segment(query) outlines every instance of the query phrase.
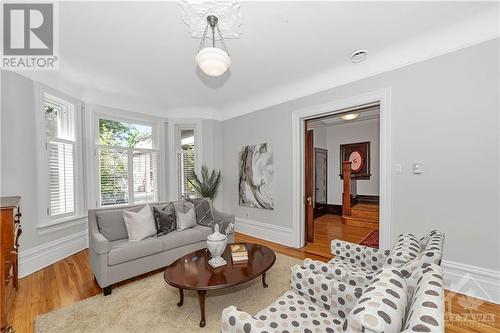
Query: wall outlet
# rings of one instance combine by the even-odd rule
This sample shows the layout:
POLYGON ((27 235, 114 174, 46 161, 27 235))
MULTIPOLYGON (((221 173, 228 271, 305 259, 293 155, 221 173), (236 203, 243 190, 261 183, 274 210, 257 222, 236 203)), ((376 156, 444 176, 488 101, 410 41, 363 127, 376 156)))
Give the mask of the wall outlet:
POLYGON ((245 214, 246 217, 248 218, 250 215, 248 211, 246 211, 245 214))

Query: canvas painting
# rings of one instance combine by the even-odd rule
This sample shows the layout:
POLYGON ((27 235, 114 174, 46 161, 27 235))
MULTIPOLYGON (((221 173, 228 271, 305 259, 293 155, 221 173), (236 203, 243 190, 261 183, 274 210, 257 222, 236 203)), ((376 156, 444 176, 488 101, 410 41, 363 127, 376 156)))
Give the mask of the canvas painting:
POLYGON ((272 192, 273 172, 273 153, 270 144, 265 143, 253 145, 244 146, 240 152, 239 161, 239 202, 241 206, 268 209, 274 209, 272 192))

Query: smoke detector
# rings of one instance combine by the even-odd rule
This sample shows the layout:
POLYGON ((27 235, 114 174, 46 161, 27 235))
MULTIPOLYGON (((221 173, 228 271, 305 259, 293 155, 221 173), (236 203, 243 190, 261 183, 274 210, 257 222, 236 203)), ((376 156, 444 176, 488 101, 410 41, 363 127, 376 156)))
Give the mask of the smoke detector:
POLYGON ((367 50, 357 50, 357 51, 352 52, 350 57, 352 62, 354 63, 358 63, 363 61, 366 60, 367 56, 367 50))

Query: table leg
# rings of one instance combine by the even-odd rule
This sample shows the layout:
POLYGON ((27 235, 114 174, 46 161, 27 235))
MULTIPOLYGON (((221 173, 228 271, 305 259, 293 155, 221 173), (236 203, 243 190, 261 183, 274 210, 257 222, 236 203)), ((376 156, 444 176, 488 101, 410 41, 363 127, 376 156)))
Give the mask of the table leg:
POLYGON ((262 283, 264 288, 267 288, 268 286, 268 285, 265 280, 266 278, 266 272, 264 272, 262 276, 262 283))
POLYGON ((179 303, 178 301, 177 306, 181 306, 183 305, 184 297, 183 289, 179 288, 179 303))
POLYGON ((202 327, 206 326, 205 325, 205 301, 206 291, 202 290, 199 290, 198 292, 199 306, 200 304, 201 320, 199 326, 202 327))

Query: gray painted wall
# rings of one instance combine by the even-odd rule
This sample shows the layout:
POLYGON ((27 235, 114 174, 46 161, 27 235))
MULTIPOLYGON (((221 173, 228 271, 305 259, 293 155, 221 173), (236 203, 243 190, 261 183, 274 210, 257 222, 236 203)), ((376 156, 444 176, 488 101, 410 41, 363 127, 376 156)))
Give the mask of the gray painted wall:
POLYGON ((401 232, 413 232, 419 235, 436 228, 446 233, 445 259, 492 269, 500 269, 499 184, 499 40, 496 39, 400 69, 385 73, 225 121, 223 125, 224 133, 224 210, 260 222, 291 228, 292 220, 291 172, 292 154, 291 112, 305 108, 386 88, 392 88, 392 151, 393 163, 402 163, 403 173, 392 175, 392 240, 401 232), (275 207, 272 211, 240 207, 238 203, 238 153, 242 145, 270 142, 274 150, 274 187, 275 207), (423 175, 413 175, 410 169, 414 161, 423 162, 423 175))
POLYGON ((82 224, 44 234, 40 233, 36 226, 44 221, 39 217, 37 174, 37 159, 36 152, 37 146, 35 126, 35 87, 33 81, 13 72, 1 70, 1 168, 0 172, 1 176, 0 191, 0 196, 13 196, 18 195, 22 197, 21 207, 23 216, 21 220, 23 231, 20 241, 21 252, 56 239, 75 234, 86 229, 86 224, 82 224))
MULTIPOLYGON (((223 139, 222 122, 217 120, 203 119, 202 124, 203 130, 202 134, 203 156, 203 164, 207 166, 209 170, 220 170, 222 173, 223 161, 223 139)), ((218 208, 222 208, 223 204, 223 196, 222 185, 221 185, 214 201, 214 205, 218 208)))
POLYGON ((315 148, 319 148, 326 149, 328 148, 327 143, 327 127, 318 127, 312 129, 313 131, 313 143, 315 148))

